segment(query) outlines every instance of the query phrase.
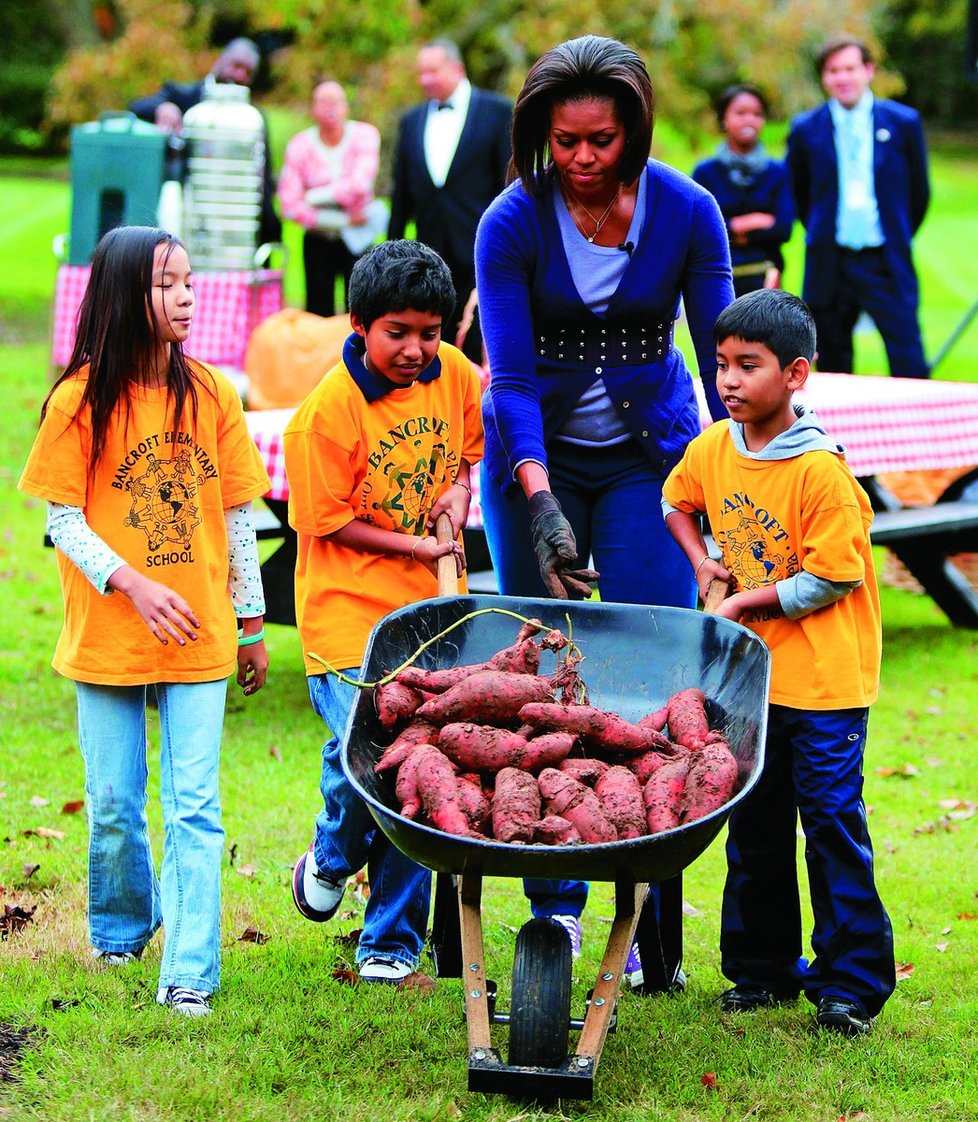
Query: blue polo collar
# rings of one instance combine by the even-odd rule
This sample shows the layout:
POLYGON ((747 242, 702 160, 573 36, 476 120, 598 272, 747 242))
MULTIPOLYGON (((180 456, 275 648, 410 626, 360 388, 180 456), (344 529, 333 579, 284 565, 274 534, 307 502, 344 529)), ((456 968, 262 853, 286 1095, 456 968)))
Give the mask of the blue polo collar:
MULTIPOLYGON (((346 339, 343 350, 343 360, 351 376, 363 395, 367 403, 371 404, 393 391, 408 389, 412 387, 398 384, 383 376, 372 372, 365 365, 366 344, 362 336, 353 331, 346 339)), ((436 354, 431 363, 421 372, 416 381, 424 383, 429 383, 441 376, 442 366, 440 357, 436 354)))

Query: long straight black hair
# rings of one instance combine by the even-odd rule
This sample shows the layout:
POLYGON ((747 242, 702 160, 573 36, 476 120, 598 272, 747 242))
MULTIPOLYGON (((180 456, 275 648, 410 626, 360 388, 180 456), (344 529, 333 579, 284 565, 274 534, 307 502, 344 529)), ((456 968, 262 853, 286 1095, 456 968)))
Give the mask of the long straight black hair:
MULTIPOLYGON (((116 410, 122 408, 128 424, 131 394, 150 370, 161 345, 161 331, 152 312, 154 254, 158 246, 166 245, 165 261, 181 243, 174 235, 156 227, 124 226, 109 231, 100 239, 93 256, 90 277, 78 314, 76 337, 69 363, 43 403, 40 417, 43 421, 53 392, 87 364, 90 372, 77 412, 89 406, 91 414, 91 442, 88 469, 93 476, 105 447, 109 425, 116 410)), ((197 379, 179 343, 171 343, 166 392, 173 402, 174 426, 178 427, 189 397, 194 425, 197 417, 197 379)))

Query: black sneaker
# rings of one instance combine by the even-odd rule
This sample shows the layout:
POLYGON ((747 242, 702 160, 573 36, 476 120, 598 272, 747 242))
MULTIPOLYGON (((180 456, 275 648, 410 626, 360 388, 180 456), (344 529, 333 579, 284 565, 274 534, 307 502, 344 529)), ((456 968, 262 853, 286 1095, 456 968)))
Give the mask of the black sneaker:
POLYGON ((851 1037, 870 1034, 873 1021, 857 1001, 842 997, 822 996, 817 1003, 817 1023, 822 1028, 851 1037))
POLYGON ((734 987, 722 993, 719 1000, 721 1011, 727 1013, 737 1013, 750 1012, 760 1008, 766 1008, 775 1007, 787 1001, 794 1000, 790 995, 780 994, 761 986, 742 984, 734 987))

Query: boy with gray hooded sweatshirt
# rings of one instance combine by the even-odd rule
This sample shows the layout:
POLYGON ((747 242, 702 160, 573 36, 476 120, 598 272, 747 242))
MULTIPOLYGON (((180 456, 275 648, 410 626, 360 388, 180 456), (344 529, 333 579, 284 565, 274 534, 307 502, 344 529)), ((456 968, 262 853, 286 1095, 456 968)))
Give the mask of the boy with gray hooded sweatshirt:
POLYGON ((844 461, 844 449, 829 438, 810 409, 792 402, 792 393, 805 385, 815 353, 815 326, 806 304, 785 291, 769 289, 746 294, 725 309, 716 322, 717 387, 730 416, 695 437, 662 489, 666 524, 692 563, 702 597, 714 577, 730 582, 732 591, 717 612, 754 630, 772 651, 772 674, 764 768, 755 789, 730 815, 721 927, 721 970, 734 985, 719 1000, 724 1012, 746 1012, 795 999, 801 990, 816 1007, 820 1027, 851 1036, 865 1034, 895 986, 892 928, 874 883, 873 856, 862 795, 862 767, 869 706, 877 697, 881 648, 880 607, 868 532, 873 516, 868 498, 844 461), (814 920, 811 963, 802 954, 800 905, 796 869, 796 819, 799 814, 806 839, 805 851, 814 920), (707 514, 723 563, 708 557, 699 515, 707 514))

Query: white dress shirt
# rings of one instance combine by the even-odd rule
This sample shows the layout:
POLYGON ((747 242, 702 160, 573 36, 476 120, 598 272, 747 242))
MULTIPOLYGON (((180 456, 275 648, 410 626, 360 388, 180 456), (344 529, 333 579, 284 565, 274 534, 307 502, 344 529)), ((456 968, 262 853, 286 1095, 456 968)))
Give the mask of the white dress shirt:
POLYGON ((471 96, 471 83, 464 77, 456 87, 450 98, 440 105, 434 100, 429 103, 424 134, 424 151, 427 167, 432 180, 436 187, 443 187, 456 152, 467 115, 471 96))

